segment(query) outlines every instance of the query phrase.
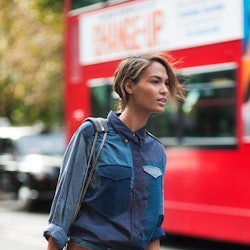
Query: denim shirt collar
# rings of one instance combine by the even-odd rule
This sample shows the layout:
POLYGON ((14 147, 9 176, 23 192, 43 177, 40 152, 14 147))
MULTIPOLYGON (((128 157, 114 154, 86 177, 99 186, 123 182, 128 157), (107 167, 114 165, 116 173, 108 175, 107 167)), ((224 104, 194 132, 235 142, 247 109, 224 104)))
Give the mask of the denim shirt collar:
POLYGON ((146 130, 145 126, 138 130, 134 132, 125 125, 119 118, 120 113, 115 113, 114 111, 110 111, 108 115, 108 120, 117 132, 121 135, 125 142, 132 141, 138 144, 142 145, 144 142, 146 134, 146 130))

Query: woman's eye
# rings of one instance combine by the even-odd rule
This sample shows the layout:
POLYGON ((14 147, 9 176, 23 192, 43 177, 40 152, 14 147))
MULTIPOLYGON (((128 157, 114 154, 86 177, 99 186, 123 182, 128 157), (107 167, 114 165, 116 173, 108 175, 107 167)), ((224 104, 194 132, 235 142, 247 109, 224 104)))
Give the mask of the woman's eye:
POLYGON ((165 83, 166 87, 169 87, 170 84, 169 81, 166 81, 165 83))
POLYGON ((155 84, 159 84, 160 81, 158 80, 152 80, 151 83, 155 84))

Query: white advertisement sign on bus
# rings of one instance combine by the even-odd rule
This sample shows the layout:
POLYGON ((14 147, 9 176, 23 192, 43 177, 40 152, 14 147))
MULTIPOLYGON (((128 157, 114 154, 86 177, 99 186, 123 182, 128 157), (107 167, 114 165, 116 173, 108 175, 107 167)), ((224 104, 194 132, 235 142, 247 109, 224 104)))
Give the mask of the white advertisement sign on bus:
POLYGON ((239 39, 243 37, 242 1, 228 0, 169 0, 141 1, 139 0, 82 14, 79 21, 80 57, 80 64, 90 64, 119 59, 130 54, 153 51, 166 51, 226 41, 239 39))

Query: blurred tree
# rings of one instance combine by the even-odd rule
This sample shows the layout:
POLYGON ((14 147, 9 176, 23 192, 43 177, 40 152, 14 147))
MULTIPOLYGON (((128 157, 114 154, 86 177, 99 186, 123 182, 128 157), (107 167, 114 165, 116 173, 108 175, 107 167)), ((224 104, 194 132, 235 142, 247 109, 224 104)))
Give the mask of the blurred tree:
POLYGON ((58 0, 9 0, 0 2, 0 116, 5 116, 9 118, 12 123, 17 125, 30 124, 38 120, 42 121, 47 125, 62 125, 62 115, 63 111, 62 99, 63 93, 62 89, 63 81, 62 62, 63 64, 62 36, 63 24, 62 20, 63 6, 62 1, 58 0))
MULTIPOLYGON (((63 21, 63 0, 9 0, 7 1, 0 1, 0 116, 6 116, 15 125, 31 124, 39 120, 49 126, 59 125, 63 125, 63 21)), ((106 0, 74 0, 75 3, 84 6, 106 0)))

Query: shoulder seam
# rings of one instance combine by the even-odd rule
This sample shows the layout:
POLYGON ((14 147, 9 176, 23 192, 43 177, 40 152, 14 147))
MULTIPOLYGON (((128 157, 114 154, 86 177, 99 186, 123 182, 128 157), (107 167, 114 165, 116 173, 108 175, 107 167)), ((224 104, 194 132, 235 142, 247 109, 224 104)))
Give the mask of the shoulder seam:
POLYGON ((146 133, 151 137, 156 140, 161 144, 164 146, 164 143, 158 138, 150 132, 147 130, 146 129, 146 133))

